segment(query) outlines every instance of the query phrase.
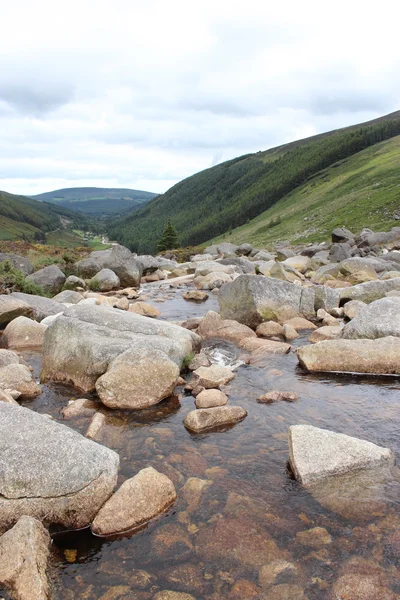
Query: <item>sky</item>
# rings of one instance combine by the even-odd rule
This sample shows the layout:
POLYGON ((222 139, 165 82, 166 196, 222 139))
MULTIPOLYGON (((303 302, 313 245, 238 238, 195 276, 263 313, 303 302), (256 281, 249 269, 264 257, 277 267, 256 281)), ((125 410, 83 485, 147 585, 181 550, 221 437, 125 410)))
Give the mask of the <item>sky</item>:
POLYGON ((354 0, 333 2, 296 1, 174 0, 51 0, 0 0, 1 28, 0 47, 0 189, 17 194, 31 195, 64 187, 90 186, 105 187, 126 187, 161 193, 185 177, 225 160, 340 127, 362 122, 400 109, 400 45, 398 41, 399 3, 385 0, 373 4, 354 0))

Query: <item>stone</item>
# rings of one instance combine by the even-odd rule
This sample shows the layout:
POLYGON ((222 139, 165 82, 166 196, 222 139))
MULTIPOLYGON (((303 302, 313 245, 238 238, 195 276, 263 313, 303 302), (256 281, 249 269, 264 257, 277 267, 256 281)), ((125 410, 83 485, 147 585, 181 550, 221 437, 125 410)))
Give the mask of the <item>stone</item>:
POLYGON ((181 592, 172 591, 166 590, 162 590, 164 591, 157 592, 154 597, 153 595, 153 600, 197 600, 192 595, 187 593, 181 592))
POLYGON ((365 373, 400 375, 400 339, 396 337, 387 337, 374 340, 360 339, 355 340, 341 339, 322 341, 316 344, 298 348, 297 353, 300 366, 310 372, 342 372, 365 373))
POLYGON ((350 287, 340 289, 340 302, 343 304, 351 300, 359 300, 368 303, 381 298, 385 297, 386 293, 395 290, 400 290, 400 278, 397 278, 384 281, 382 280, 376 280, 358 284, 350 287))
POLYGON ((308 596, 305 595, 304 590, 300 586, 293 584, 280 584, 272 587, 264 594, 260 596, 259 600, 308 600, 308 596))
POLYGON ((296 534, 296 542, 301 545, 306 547, 310 547, 315 549, 319 549, 324 547, 332 542, 332 537, 325 528, 321 527, 316 527, 301 531, 296 534))
POLYGON ((73 290, 64 289, 64 290, 55 296, 54 295, 53 300, 62 304, 64 303, 71 304, 76 304, 83 300, 84 296, 80 293, 73 290))
POLYGON ((293 256, 286 259, 282 262, 282 265, 291 267, 295 269, 304 275, 310 268, 311 264, 311 260, 307 256, 303 256, 299 255, 300 256, 293 256))
POLYGON ((283 335, 283 326, 275 321, 267 321, 257 326, 256 335, 260 337, 278 337, 283 335))
POLYGON ((34 272, 34 268, 31 262, 25 257, 17 255, 13 253, 4 253, 0 252, 0 263, 9 262, 12 267, 22 272, 26 277, 34 272))
POLYGON ((79 276, 84 277, 82 278, 88 279, 92 278, 95 274, 101 270, 101 266, 97 260, 91 257, 89 257, 78 261, 75 265, 75 269, 79 276))
POLYGON ((9 391, 4 390, 0 389, 0 402, 8 403, 11 404, 18 405, 18 404, 9 391))
POLYGON ((214 311, 209 311, 202 319, 198 327, 198 333, 202 339, 214 338, 221 338, 236 344, 241 343, 244 339, 257 337, 254 331, 245 325, 233 320, 222 320, 219 314, 214 311))
POLYGON ((133 478, 127 479, 100 510, 91 526, 93 533, 104 536, 131 530, 145 524, 159 514, 165 511, 176 499, 176 492, 172 481, 166 476, 152 468, 148 467, 140 471, 133 478))
POLYGON ((18 364, 20 363, 20 359, 17 353, 10 350, 0 348, 0 369, 11 364, 18 364))
MULTIPOLYGON (((314 306, 316 311, 321 308, 325 309, 327 312, 331 313, 333 309, 337 309, 339 307, 340 299, 340 290, 331 288, 326 285, 319 285, 313 288, 315 297, 314 306)), ((340 285, 344 285, 342 282, 340 285)))
POLYGON ((239 246, 236 251, 237 254, 246 256, 250 254, 251 253, 253 249, 253 245, 249 243, 244 243, 240 245, 239 246))
POLYGON ((49 600, 51 593, 50 586, 46 574, 47 567, 50 551, 51 539, 49 534, 39 521, 29 516, 21 516, 14 526, 0 537, 0 583, 8 588, 17 600, 49 600))
POLYGON ((142 274, 142 265, 134 256, 129 249, 119 245, 112 246, 111 252, 102 259, 98 259, 102 268, 109 269, 117 275, 120 281, 121 286, 126 287, 132 286, 139 287, 142 274))
POLYGON ((368 305, 364 306, 344 328, 342 335, 344 339, 355 339, 362 338, 375 339, 390 336, 400 337, 400 298, 396 297, 387 297, 372 302, 368 305))
POLYGON ((234 258, 226 258, 219 261, 220 264, 225 265, 229 265, 238 267, 239 271, 243 274, 248 273, 254 274, 256 271, 255 263, 246 258, 240 257, 236 257, 234 258))
POLYGON ((150 304, 145 302, 138 301, 129 305, 129 312, 133 312, 140 315, 152 318, 157 318, 161 315, 161 311, 155 307, 150 304))
POLYGON ((315 313, 314 308, 314 293, 312 289, 267 277, 261 277, 254 275, 242 275, 222 288, 218 297, 222 319, 233 319, 255 329, 262 321, 275 320, 283 322, 295 316, 313 317, 315 313))
POLYGON ((195 355, 188 365, 188 369, 192 371, 194 371, 201 367, 207 367, 211 365, 211 363, 207 356, 204 352, 200 352, 200 353, 195 355))
POLYGON ((17 390, 21 395, 21 399, 32 399, 41 394, 42 390, 40 386, 34 381, 30 369, 24 364, 17 364, 13 363, 0 368, 0 389, 6 389, 17 390))
POLYGON ((69 419, 85 417, 92 417, 96 411, 98 404, 89 399, 82 398, 71 402, 65 407, 63 408, 61 412, 64 419, 69 419))
POLYGON ((273 390, 262 395, 257 398, 257 403, 269 404, 273 403, 277 401, 282 401, 293 402, 299 399, 298 393, 287 391, 273 390))
POLYGON ((69 275, 71 276, 68 276, 63 286, 63 290, 75 290, 77 291, 86 290, 87 286, 86 282, 82 279, 74 275, 69 275))
POLYGON ((347 242, 340 243, 334 243, 330 249, 329 254, 329 258, 330 262, 334 262, 338 263, 350 257, 352 252, 352 246, 347 242))
POLYGON ((213 483, 212 481, 203 479, 196 477, 189 477, 180 491, 180 497, 185 501, 187 505, 186 510, 189 514, 195 513, 198 508, 203 492, 209 488, 213 483))
POLYGON ((272 354, 287 354, 290 352, 291 348, 290 344, 275 341, 267 339, 261 339, 257 340, 249 340, 245 343, 241 344, 241 347, 246 350, 251 352, 250 359, 250 363, 254 363, 261 360, 261 361, 267 357, 272 354), (254 341, 259 341, 263 344, 254 345, 254 341))
POLYGON ((286 325, 290 325, 291 326, 297 331, 305 331, 318 329, 316 325, 310 321, 301 317, 295 317, 285 322, 286 325))
POLYGON ((331 340, 340 338, 342 334, 343 328, 342 326, 323 326, 313 331, 313 332, 308 339, 309 343, 316 343, 322 341, 331 340))
POLYGON ((20 316, 9 323, 5 329, 1 340, 2 344, 8 348, 20 349, 35 348, 42 348, 44 334, 47 328, 47 326, 32 320, 24 316, 20 316))
POLYGON ((283 261, 287 259, 287 258, 294 257, 295 255, 294 251, 288 248, 282 247, 276 249, 277 257, 278 261, 283 261))
POLYGON ((364 302, 356 300, 351 300, 353 301, 346 302, 346 303, 343 308, 344 314, 345 317, 350 320, 354 318, 358 313, 361 310, 367 306, 368 305, 364 302))
POLYGON ((255 600, 259 599, 261 590, 256 584, 248 580, 244 579, 238 579, 232 587, 226 600, 255 600))
POLYGON ((332 242, 336 243, 338 242, 353 241, 355 236, 352 232, 347 229, 343 227, 341 228, 337 228, 333 230, 331 236, 332 242))
POLYGON ((110 269, 104 268, 99 271, 90 279, 89 284, 90 289, 96 289, 102 292, 107 292, 120 287, 120 280, 118 276, 110 269))
POLYGON ((256 270, 257 274, 261 274, 267 277, 271 277, 271 272, 275 265, 275 260, 271 260, 267 261, 255 262, 256 270))
POLYGON ((208 299, 209 295, 207 293, 200 290, 191 290, 187 292, 182 295, 185 300, 199 302, 204 302, 208 299))
POLYGON ((304 280, 304 276, 298 271, 284 262, 277 262, 271 267, 269 275, 274 278, 293 283, 299 283, 304 280))
POLYGON ((151 540, 151 551, 154 558, 164 565, 169 562, 175 563, 188 561, 192 554, 194 549, 188 530, 178 523, 168 523, 156 531, 151 540))
POLYGON ((197 288, 201 290, 213 290, 221 288, 225 283, 231 282, 233 277, 229 274, 222 271, 218 271, 216 272, 212 272, 204 276, 196 276, 193 281, 197 288))
POLYGON ((393 452, 389 449, 378 446, 370 442, 331 431, 318 428, 308 425, 297 425, 289 427, 289 462, 296 479, 306 487, 310 486, 324 479, 350 472, 371 469, 385 465, 392 464, 394 460, 393 452))
POLYGON ((117 481, 119 458, 115 452, 91 441, 69 428, 23 407, 0 403, 0 532, 8 529, 23 515, 30 515, 47 524, 59 524, 67 528, 78 529, 88 525, 111 494, 117 481))
POLYGON ((207 389, 212 388, 217 388, 228 383, 233 379, 234 379, 235 375, 229 368, 217 365, 212 365, 208 367, 201 367, 194 371, 193 374, 195 380, 195 384, 202 386, 207 389))
POLYGON ((360 556, 354 556, 342 567, 335 582, 334 581, 332 592, 328 600, 344 599, 355 600, 397 600, 398 594, 391 590, 388 584, 387 575, 383 569, 372 560, 366 559, 360 556))
POLYGON ((25 302, 16 298, 14 298, 10 295, 0 295, 0 327, 8 323, 14 319, 20 316, 26 316, 28 317, 32 315, 32 310, 30 306, 25 302))
POLYGON ((284 583, 295 582, 298 576, 298 569, 296 565, 285 560, 276 560, 262 566, 259 572, 258 580, 261 587, 266 590, 272 585, 276 585, 280 583, 284 583))
POLYGON ((275 263, 275 255, 265 251, 261 250, 257 252, 255 253, 257 254, 252 255, 253 260, 256 261, 261 261, 265 262, 274 261, 275 263))
POLYGON ((60 292, 66 280, 66 276, 64 274, 57 265, 50 265, 33 273, 25 278, 29 281, 41 287, 44 291, 53 295, 60 292))
POLYGON ((94 440, 98 439, 102 428, 105 423, 105 415, 97 411, 93 416, 90 423, 85 435, 88 438, 94 440))
POLYGON ((219 407, 200 409, 194 410, 187 414, 184 420, 184 424, 186 428, 197 433, 219 427, 234 424, 244 419, 247 415, 247 411, 239 406, 219 406, 219 407))
POLYGON ((111 361, 105 374, 98 378, 95 385, 100 400, 108 407, 122 409, 143 409, 154 405, 171 395, 175 387, 180 371, 178 365, 161 350, 141 348, 139 347, 134 349, 128 349, 111 361))
POLYGON ((32 318, 40 322, 45 318, 52 315, 58 315, 63 309, 58 302, 48 298, 40 296, 18 292, 13 292, 9 297, 21 300, 30 306, 32 310, 32 318))
POLYGON ((293 326, 287 323, 286 322, 283 326, 283 336, 285 340, 290 341, 291 341, 295 339, 300 336, 299 335, 296 330, 293 326))
POLYGON ((195 402, 196 408, 210 408, 214 407, 223 406, 227 404, 228 398, 224 393, 219 390, 215 389, 205 389, 196 396, 195 402))

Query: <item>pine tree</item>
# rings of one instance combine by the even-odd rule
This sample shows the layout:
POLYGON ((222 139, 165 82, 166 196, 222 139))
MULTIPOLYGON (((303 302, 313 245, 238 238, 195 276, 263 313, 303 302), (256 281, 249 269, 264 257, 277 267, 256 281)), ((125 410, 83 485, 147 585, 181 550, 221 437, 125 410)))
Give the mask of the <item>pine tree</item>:
POLYGON ((157 251, 159 252, 167 250, 175 249, 179 247, 179 243, 177 233, 170 219, 169 218, 164 228, 162 236, 157 245, 157 251))

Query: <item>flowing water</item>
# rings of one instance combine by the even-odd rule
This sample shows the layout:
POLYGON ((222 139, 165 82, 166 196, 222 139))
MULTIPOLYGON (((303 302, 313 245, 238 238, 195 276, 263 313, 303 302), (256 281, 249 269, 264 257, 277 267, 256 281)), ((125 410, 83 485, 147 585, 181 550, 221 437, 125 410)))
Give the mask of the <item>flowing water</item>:
MULTIPOLYGON (((335 598, 388 600, 400 598, 400 523, 399 504, 400 480, 396 467, 390 475, 379 473, 375 480, 356 478, 339 480, 333 489, 327 488, 310 492, 293 480, 287 464, 288 456, 287 430, 290 425, 305 423, 355 436, 393 449, 399 457, 400 387, 398 379, 348 376, 319 376, 307 374, 298 369, 294 352, 287 355, 268 356, 262 364, 237 366, 236 377, 228 386, 230 404, 243 406, 248 412, 247 418, 237 425, 202 434, 190 434, 183 425, 184 416, 194 408, 194 398, 180 387, 179 394, 150 409, 136 412, 111 411, 99 406, 107 419, 98 441, 119 452, 121 464, 118 484, 150 465, 172 478, 179 497, 170 510, 136 533, 105 539, 93 536, 89 530, 53 533, 52 567, 57 599, 150 600, 158 590, 167 589, 190 593, 198 600, 257 598, 258 573, 262 565, 275 558, 291 561, 297 570, 286 575, 260 597, 273 600, 305 598, 322 600, 335 598), (382 587, 368 596, 332 596, 335 582, 354 556, 369 560, 382 587), (257 396, 271 389, 296 391, 300 398, 297 402, 266 405, 256 403, 257 396), (325 528, 329 535, 320 536, 313 531, 308 537, 299 533, 317 527, 325 528), (200 482, 187 482, 188 478, 200 478, 200 482)), ((24 404, 37 412, 51 414, 57 421, 63 422, 60 411, 72 397, 83 397, 73 388, 53 384, 43 387, 44 393, 34 401, 24 404)), ((179 290, 158 306, 164 319, 181 320, 217 307, 214 295, 205 303, 197 305, 183 301, 179 290)), ((216 343, 207 343, 207 351, 213 360, 232 364, 238 357, 234 346, 216 343)), ((89 418, 68 421, 69 426, 83 433, 88 428, 89 418)), ((40 369, 40 355, 32 353, 25 357, 36 369, 40 369)), ((305 335, 295 345, 305 344, 305 335)))

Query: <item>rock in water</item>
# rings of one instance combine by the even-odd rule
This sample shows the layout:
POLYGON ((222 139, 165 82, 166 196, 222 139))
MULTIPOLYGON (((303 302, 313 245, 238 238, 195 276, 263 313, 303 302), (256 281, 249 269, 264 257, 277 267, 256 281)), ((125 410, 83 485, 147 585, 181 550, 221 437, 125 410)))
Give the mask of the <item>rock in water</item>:
POLYGON ((359 310, 352 320, 343 328, 343 338, 351 339, 364 338, 375 339, 390 336, 400 337, 400 298, 396 297, 390 297, 377 300, 359 310))
POLYGON ((187 414, 184 420, 184 424, 186 428, 195 432, 199 432, 227 425, 234 424, 244 419, 247 415, 247 411, 239 406, 220 406, 218 407, 194 410, 187 414))
POLYGON ((195 405, 196 403, 196 408, 209 408, 226 405, 228 400, 227 396, 219 390, 215 389, 205 389, 196 396, 195 405))
POLYGON ((262 321, 275 320, 284 322, 293 317, 302 316, 309 318, 315 316, 314 304, 315 298, 313 289, 268 277, 260 277, 256 275, 242 275, 222 288, 218 297, 222 319, 233 319, 255 329, 262 321))
POLYGON ((23 399, 31 399, 36 397, 41 394, 42 390, 40 386, 33 380, 32 374, 28 367, 24 364, 19 364, 13 363, 0 368, 0 388, 5 389, 17 390, 23 399))
POLYGON ((152 468, 148 467, 140 471, 136 476, 125 481, 117 491, 105 504, 95 518, 91 526, 93 533, 104 536, 133 529, 147 522, 162 512, 174 502, 177 496, 172 481, 166 476, 152 468))
POLYGON ((234 379, 235 375, 229 368, 217 365, 212 365, 208 367, 200 367, 193 372, 194 377, 196 386, 201 386, 207 389, 213 388, 217 388, 228 383, 234 379))
POLYGON ((394 454, 390 449, 384 448, 367 441, 307 425, 296 425, 289 427, 289 461, 295 477, 305 486, 309 486, 329 477, 340 475, 353 471, 372 469, 384 464, 392 464, 394 460, 394 454))
POLYGON ((13 525, 23 515, 30 515, 48 524, 60 524, 70 528, 81 528, 88 525, 111 494, 116 483, 119 460, 118 455, 107 448, 88 440, 78 433, 43 416, 28 409, 10 404, 0 403, 0 531, 4 531, 13 525))
POLYGON ((396 337, 387 337, 374 340, 361 339, 357 340, 338 339, 319 342, 313 345, 300 347, 297 351, 300 367, 312 372, 345 372, 400 375, 400 339, 396 337))
POLYGON ((47 600, 50 596, 50 587, 46 575, 47 564, 51 541, 50 535, 40 522, 30 516, 22 516, 15 525, 0 538, 0 583, 10 589, 14 597, 20 600, 47 600))

